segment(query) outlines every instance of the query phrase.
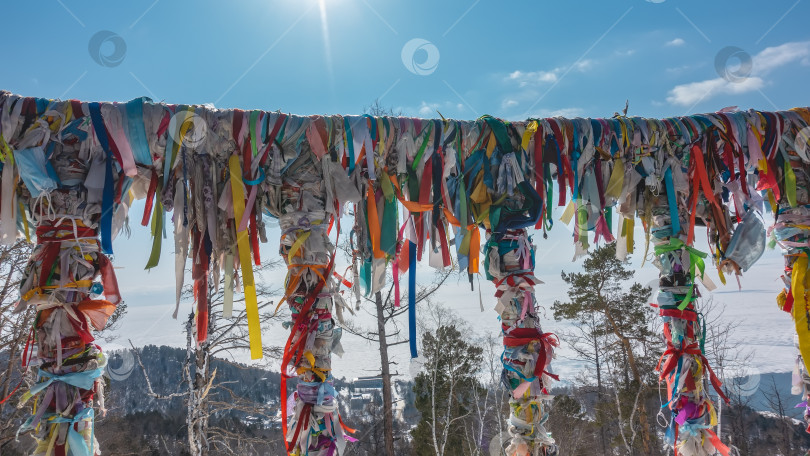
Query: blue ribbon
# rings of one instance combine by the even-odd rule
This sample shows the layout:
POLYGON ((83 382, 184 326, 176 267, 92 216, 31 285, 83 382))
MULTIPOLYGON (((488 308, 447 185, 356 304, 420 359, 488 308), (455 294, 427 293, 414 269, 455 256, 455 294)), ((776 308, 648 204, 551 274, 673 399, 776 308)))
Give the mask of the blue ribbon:
POLYGON ((102 252, 109 255, 113 253, 112 244, 112 227, 114 194, 113 171, 112 169, 114 158, 108 142, 107 133, 100 111, 100 103, 94 102, 88 104, 93 127, 96 135, 106 155, 105 163, 106 169, 102 200, 102 210, 100 218, 101 244, 102 252))
POLYGON ((409 241, 409 319, 409 341, 411 358, 418 358, 417 347, 416 322, 416 245, 411 241, 409 241))
POLYGON ((62 130, 60 134, 60 138, 64 139, 66 135, 73 135, 81 141, 85 141, 87 138, 87 132, 80 129, 81 125, 86 121, 86 118, 78 118, 68 123, 62 130))

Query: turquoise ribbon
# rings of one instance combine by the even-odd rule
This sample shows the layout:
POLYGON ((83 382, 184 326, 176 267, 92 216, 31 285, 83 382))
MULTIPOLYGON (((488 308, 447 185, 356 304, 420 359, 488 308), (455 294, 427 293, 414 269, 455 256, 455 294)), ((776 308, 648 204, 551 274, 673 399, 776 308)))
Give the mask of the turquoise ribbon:
POLYGON ((671 232, 673 236, 677 236, 680 231, 680 224, 675 193, 671 168, 668 167, 665 173, 665 181, 667 197, 671 221, 671 232))
MULTIPOLYGON (((48 413, 43 416, 43 420, 52 424, 71 423, 68 427, 67 442, 70 456, 94 456, 94 452, 93 431, 94 409, 90 407, 84 409, 78 413, 72 418, 53 413, 48 413), (86 441, 80 432, 75 429, 73 425, 86 420, 91 421, 91 444, 88 448, 86 441)), ((17 435, 34 429, 33 424, 34 417, 29 417, 18 430, 17 435)))
POLYGON ((94 381, 103 374, 104 368, 102 367, 94 370, 77 372, 60 375, 53 374, 40 369, 38 373, 38 378, 46 378, 48 379, 33 386, 25 396, 23 402, 32 396, 37 394, 55 382, 62 382, 76 387, 82 389, 88 390, 92 389, 94 381))
POLYGON ((243 177, 243 181, 245 185, 251 185, 251 186, 259 184, 265 180, 265 173, 264 169, 260 167, 259 170, 260 173, 259 177, 253 180, 248 180, 243 177))
POLYGON ((355 159, 353 141, 351 127, 348 116, 344 118, 344 129, 346 137, 346 144, 348 155, 348 169, 350 175, 353 172, 355 164, 355 159))
POLYGON ((131 100, 125 104, 126 123, 124 125, 127 138, 133 152, 135 162, 142 165, 151 166, 153 162, 145 130, 143 116, 143 104, 145 100, 151 102, 148 98, 142 97, 131 100))

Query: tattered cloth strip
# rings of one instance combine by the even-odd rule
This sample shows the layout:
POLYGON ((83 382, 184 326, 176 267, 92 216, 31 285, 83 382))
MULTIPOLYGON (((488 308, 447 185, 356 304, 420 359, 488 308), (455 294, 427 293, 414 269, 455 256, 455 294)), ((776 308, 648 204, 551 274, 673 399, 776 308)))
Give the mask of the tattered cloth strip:
POLYGON ((491 232, 486 247, 486 275, 496 283, 498 303, 495 308, 500 316, 504 344, 502 382, 510 392, 511 415, 509 421, 509 432, 512 438, 506 450, 508 456, 552 455, 557 453, 557 446, 543 425, 548 419, 547 402, 552 397, 547 394, 553 380, 560 379, 548 371, 553 355, 553 349, 560 344, 555 335, 542 332, 536 309, 534 286, 543 283, 533 276, 535 250, 525 229, 507 231, 498 241, 491 232))
MULTIPOLYGON (((705 252, 722 274, 741 273, 748 259, 731 245, 736 226, 752 208, 761 210, 765 199, 780 212, 801 210, 806 202, 809 110, 721 112, 662 119, 617 116, 609 119, 549 118, 510 123, 487 115, 475 121, 361 116, 295 116, 278 112, 222 110, 199 106, 167 105, 140 98, 124 104, 50 100, 0 93, 0 239, 7 243, 46 220, 53 224, 66 214, 99 231, 102 250, 109 252, 133 199, 147 198, 142 224, 150 226, 154 240, 147 268, 158 264, 166 223, 165 212, 173 212, 178 290, 183 285, 187 257, 193 258, 192 279, 197 290, 204 289, 212 274, 226 273, 226 298, 232 302, 234 284, 242 283, 247 305, 252 358, 262 357, 260 330, 251 265, 260 263, 258 243, 266 241, 265 217, 281 218, 284 237, 281 250, 290 268, 286 299, 293 312, 293 327, 285 358, 285 375, 321 376, 329 367, 325 357, 312 350, 316 334, 329 331, 332 309, 340 316, 327 227, 339 220, 345 203, 355 204, 353 292, 373 292, 385 286, 387 263, 395 262, 399 273, 411 270, 427 249, 430 265, 444 268, 454 263, 471 274, 479 273, 482 240, 479 228, 487 229, 485 271, 504 271, 499 279, 499 303, 525 325, 537 329, 528 348, 546 353, 546 363, 555 340, 530 323, 535 303, 529 290, 537 283, 524 263, 534 250, 524 230, 529 227, 551 229, 553 206, 564 206, 563 222, 574 224, 575 258, 585 254, 591 242, 617 240, 619 257, 633 250, 635 220, 640 217, 647 243, 653 236, 661 257, 680 263, 682 280, 664 287, 669 312, 691 313, 703 255, 692 248, 696 226, 708 226, 711 252, 705 252), (652 228, 670 225, 670 235, 656 235, 652 228), (309 350, 316 364, 307 366, 309 350)), ((544 415, 532 402, 514 413, 513 428, 524 442, 515 441, 514 453, 552 448, 550 441, 530 426, 544 415)), ((339 450, 339 427, 332 418, 325 435, 296 424, 290 446, 339 450)), ((305 415, 325 424, 330 411, 319 409, 296 400, 293 424, 305 415)), ((196 294, 197 340, 207 336, 205 292, 196 294)), ((85 284, 70 278, 59 289, 58 294, 87 292, 85 284)), ((784 245, 799 250, 804 239, 784 237, 784 245)), ((518 370, 522 347, 506 363, 518 370)), ((527 380, 548 370, 521 372, 527 380)), ((523 387, 531 396, 542 397, 535 387, 523 387)), ((800 347, 809 338, 800 333, 800 347)), ((662 281, 674 272, 662 271, 662 281)), ((800 288, 791 278, 791 291, 800 288)))
MULTIPOLYGON (((23 395, 21 405, 34 398, 36 402, 36 413, 23 424, 18 432, 32 431, 37 443, 34 455, 67 454, 86 456, 98 454, 100 450, 93 433, 94 399, 98 401, 103 413, 103 381, 101 377, 106 365, 106 358, 94 341, 93 332, 103 329, 121 299, 112 266, 106 256, 101 252, 97 231, 80 218, 73 218, 62 215, 59 220, 52 221, 35 214, 37 245, 26 268, 21 288, 20 306, 31 305, 36 306, 35 330, 32 334, 37 342, 36 362, 39 366, 36 384, 23 395), (93 299, 103 293, 109 300, 93 299)), ((71 195, 56 193, 48 204, 48 210, 64 214, 65 207, 59 203, 67 201, 77 202, 71 195)), ((37 204, 47 204, 41 200, 37 204)))

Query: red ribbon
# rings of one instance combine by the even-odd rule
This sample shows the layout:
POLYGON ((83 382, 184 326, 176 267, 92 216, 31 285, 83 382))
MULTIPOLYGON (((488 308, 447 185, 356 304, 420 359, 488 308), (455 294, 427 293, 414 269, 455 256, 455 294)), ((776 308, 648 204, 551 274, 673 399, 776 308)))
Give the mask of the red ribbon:
MULTIPOLYGON (((303 356, 306 338, 304 329, 308 332, 314 329, 311 322, 305 326, 305 321, 311 318, 310 312, 321 291, 325 285, 325 281, 319 281, 317 284, 307 295, 296 318, 285 346, 281 366, 281 378, 280 383, 281 397, 282 429, 285 445, 289 453, 290 448, 287 442, 287 379, 293 377, 287 373, 290 362, 298 363, 303 356), (293 341, 298 335, 298 339, 294 344, 293 341)), ((335 253, 333 253, 327 266, 324 276, 327 277, 333 269, 335 257, 335 253)), ((338 226, 337 231, 339 236, 340 230, 340 222, 338 218, 338 226)), ((299 419, 299 426, 303 420, 299 419)), ((305 420, 308 424, 309 419, 305 420)))
POLYGON ((539 342, 541 346, 537 349, 538 357, 533 374, 542 382, 542 375, 545 374, 559 382, 559 376, 548 372, 545 369, 547 362, 547 353, 553 349, 550 347, 555 347, 559 346, 559 340, 555 334, 551 333, 542 333, 536 328, 514 328, 509 333, 505 333, 503 339, 504 346, 509 347, 518 347, 528 345, 535 342, 539 342))
POLYGON ((711 383, 718 394, 728 404, 729 400, 722 390, 722 384, 713 371, 708 361, 700 349, 697 343, 693 343, 683 348, 677 348, 671 345, 667 349, 662 355, 656 369, 661 371, 660 378, 662 380, 673 372, 677 365, 680 358, 685 355, 692 355, 698 357, 705 367, 709 374, 711 383), (663 368, 660 366, 666 357, 663 368))

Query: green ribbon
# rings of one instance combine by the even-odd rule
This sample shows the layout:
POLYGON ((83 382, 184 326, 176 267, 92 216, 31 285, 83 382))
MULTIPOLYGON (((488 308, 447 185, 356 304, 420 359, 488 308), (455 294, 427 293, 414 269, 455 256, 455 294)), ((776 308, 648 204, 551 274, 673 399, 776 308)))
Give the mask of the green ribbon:
POLYGON ((159 181, 157 191, 154 197, 155 199, 155 205, 152 216, 151 225, 151 230, 153 238, 153 243, 150 256, 145 267, 146 270, 150 269, 158 265, 161 251, 164 226, 164 220, 165 214, 163 205, 160 199, 160 195, 162 191, 162 186, 159 181))
POLYGON ((512 144, 507 129, 506 124, 501 120, 488 115, 484 115, 479 118, 479 120, 484 120, 489 126, 495 137, 497 145, 501 146, 501 150, 504 155, 513 152, 512 144))
POLYGON ((796 193, 797 191, 797 186, 796 177, 789 160, 786 159, 784 162, 786 164, 782 167, 784 171, 784 178, 785 192, 788 203, 791 208, 794 208, 798 206, 796 193))
POLYGON ((469 255, 469 247, 471 239, 471 235, 467 228, 467 224, 469 223, 468 206, 468 198, 464 181, 463 176, 458 181, 459 185, 458 190, 458 194, 460 210, 459 218, 460 230, 459 232, 462 239, 462 243, 458 250, 459 254, 465 255, 469 255))
POLYGON ((416 155, 412 164, 412 170, 416 171, 418 167, 422 157, 426 149, 426 147, 429 141, 433 126, 431 121, 425 129, 425 136, 416 155))
POLYGON ((703 278, 705 270, 705 264, 703 259, 707 257, 707 254, 687 245, 681 240, 677 238, 670 238, 669 244, 664 244, 655 246, 655 254, 659 256, 665 253, 671 252, 685 248, 689 252, 690 258, 690 269, 691 285, 684 299, 677 308, 680 310, 684 310, 692 300, 695 283, 696 269, 700 271, 700 277, 703 278))
MULTIPOLYGON (((380 249, 388 255, 392 256, 396 254, 397 237, 398 233, 397 229, 398 217, 398 202, 394 200, 389 200, 384 198, 381 205, 383 211, 380 234, 380 249)), ((381 179, 381 181, 388 181, 390 186, 388 179, 381 179)))

